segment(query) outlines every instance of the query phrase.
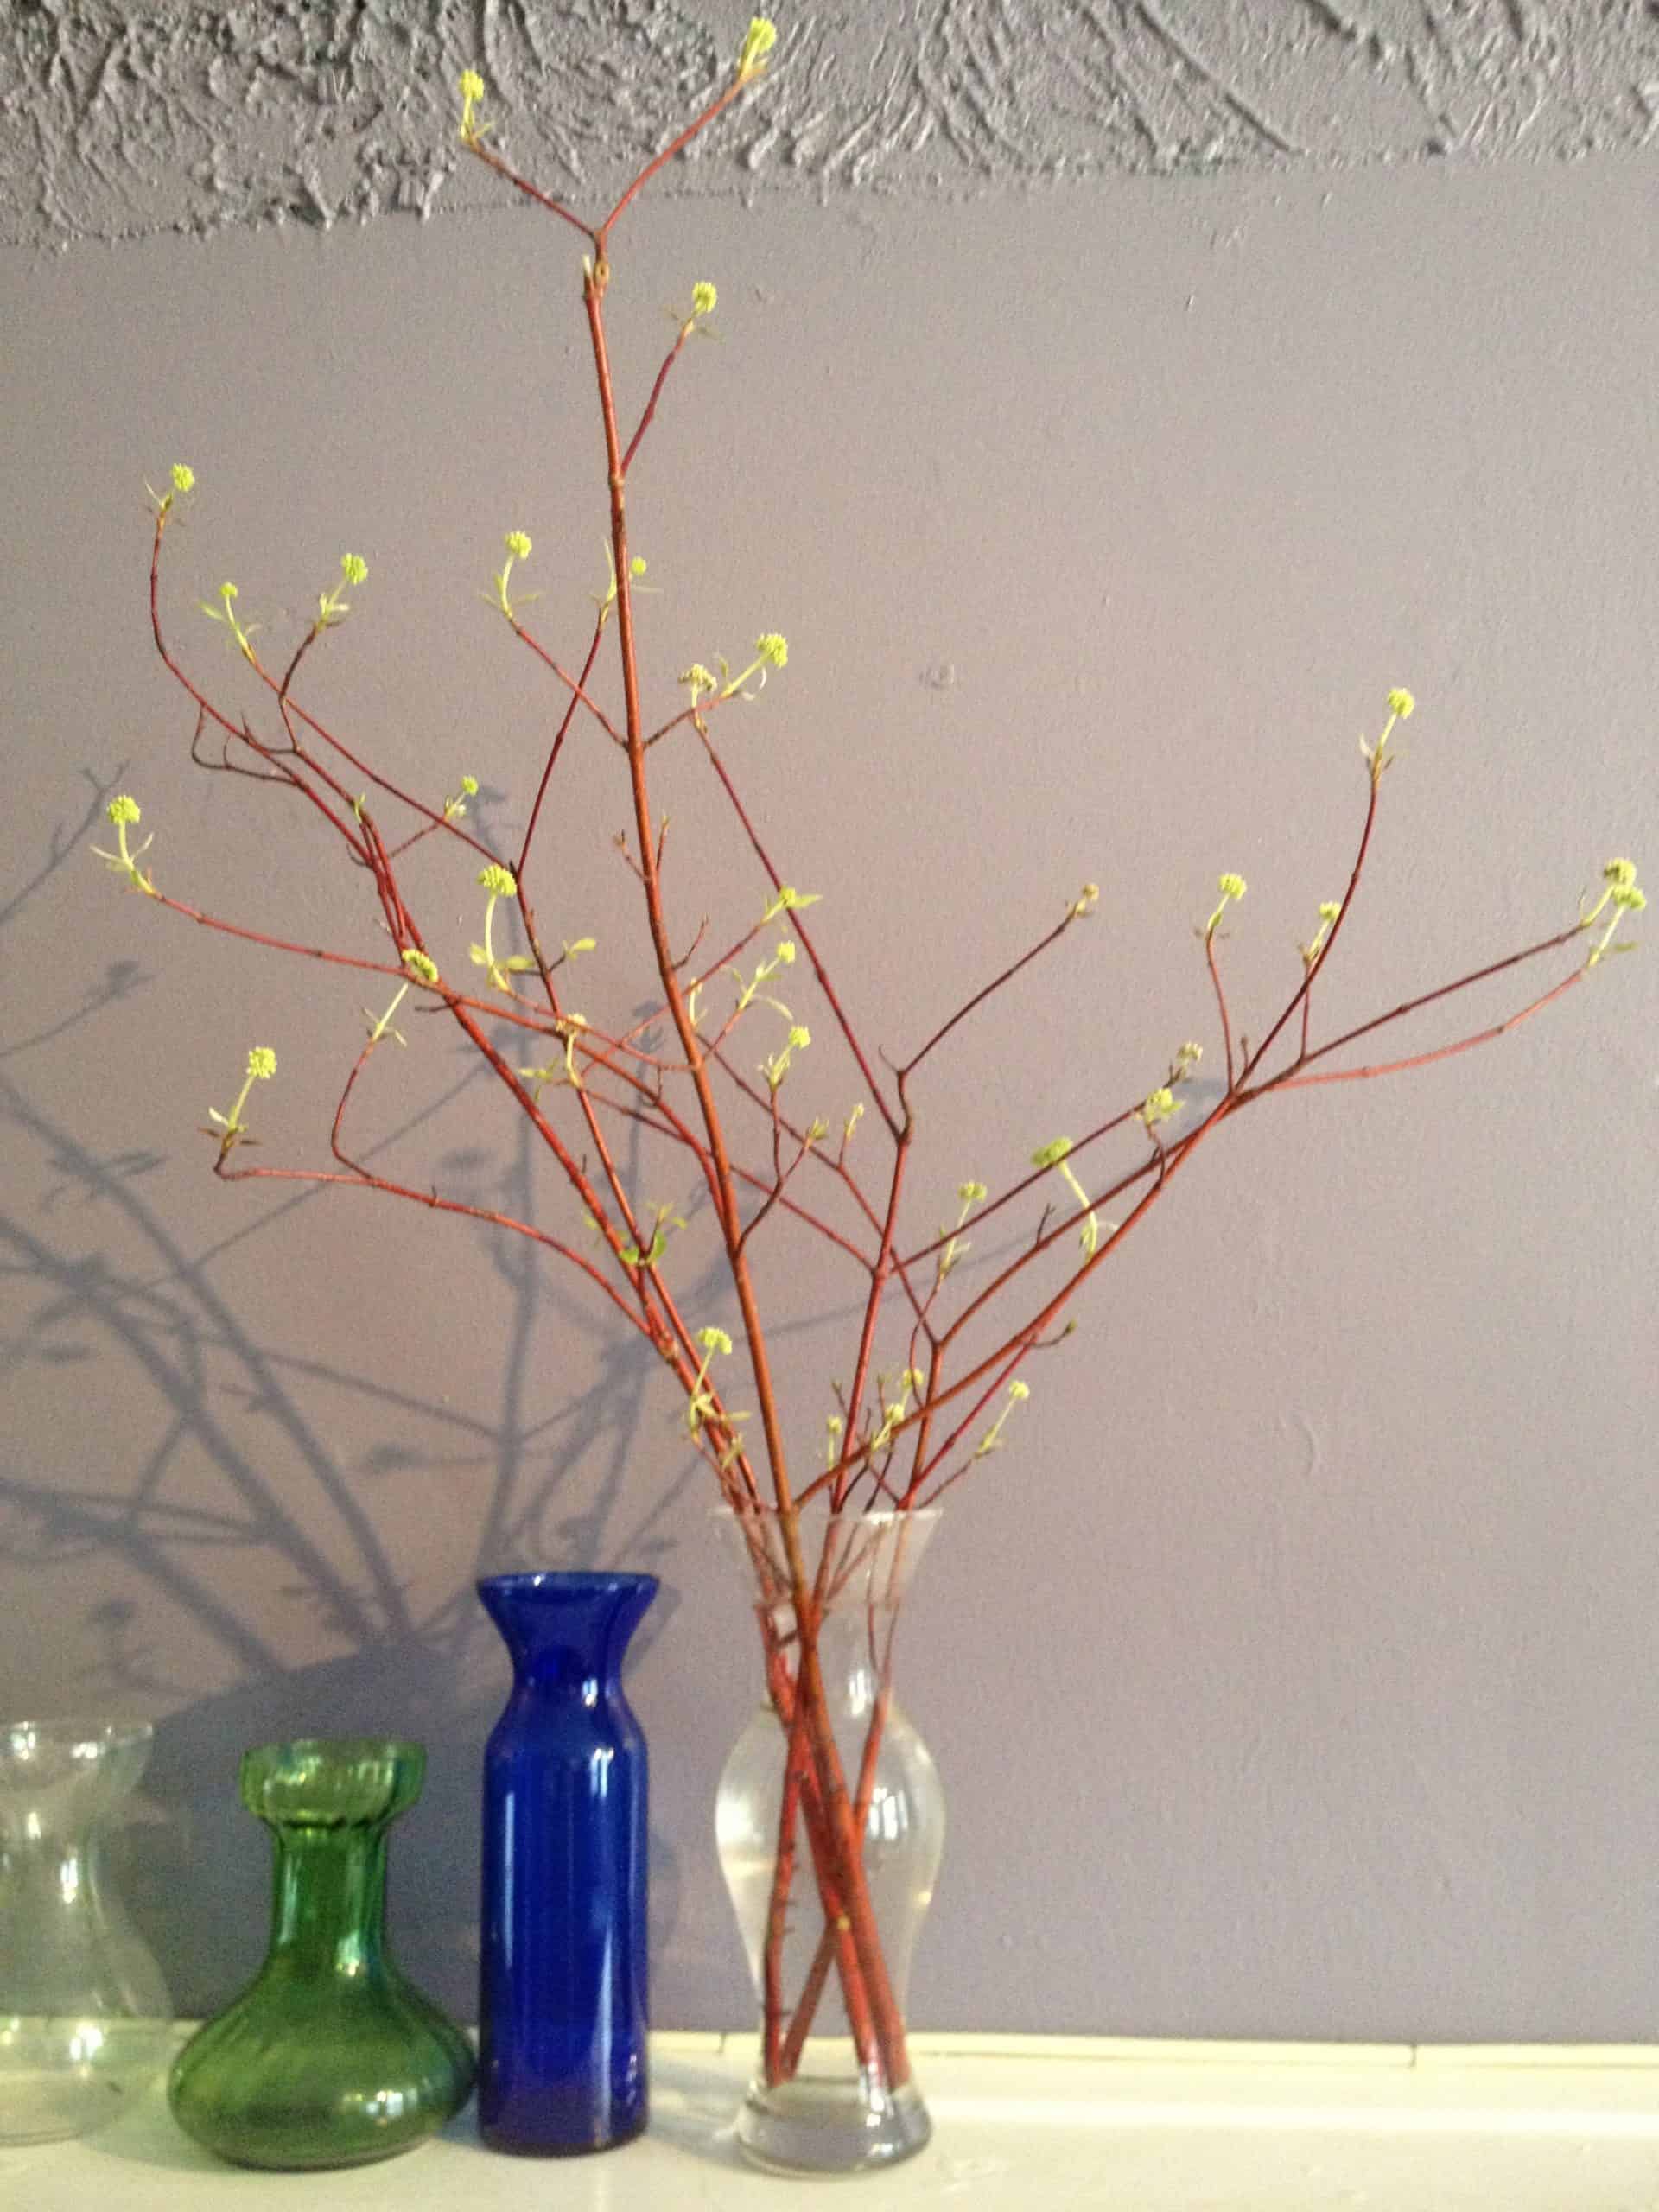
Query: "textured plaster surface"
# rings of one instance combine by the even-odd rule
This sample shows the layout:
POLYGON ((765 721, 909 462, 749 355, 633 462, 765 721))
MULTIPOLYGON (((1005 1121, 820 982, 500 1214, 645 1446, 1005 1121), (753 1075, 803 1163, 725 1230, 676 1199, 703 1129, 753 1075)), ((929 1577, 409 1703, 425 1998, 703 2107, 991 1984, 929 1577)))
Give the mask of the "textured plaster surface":
MULTIPOLYGON (((752 97, 674 175, 680 190, 946 191, 1136 173, 1456 159, 1557 159, 1649 147, 1659 122, 1659 0, 830 0, 780 16, 783 34, 763 99, 752 97)), ((521 168, 586 205, 721 79, 748 12, 723 0, 699 10, 658 0, 588 0, 559 8, 508 0, 270 0, 270 4, 147 6, 128 0, 13 0, 0 31, 6 86, 0 155, 0 239, 40 245, 290 221, 317 224, 493 200, 479 178, 457 175, 453 85, 463 66, 483 70, 495 111, 512 118, 501 140, 521 168)))

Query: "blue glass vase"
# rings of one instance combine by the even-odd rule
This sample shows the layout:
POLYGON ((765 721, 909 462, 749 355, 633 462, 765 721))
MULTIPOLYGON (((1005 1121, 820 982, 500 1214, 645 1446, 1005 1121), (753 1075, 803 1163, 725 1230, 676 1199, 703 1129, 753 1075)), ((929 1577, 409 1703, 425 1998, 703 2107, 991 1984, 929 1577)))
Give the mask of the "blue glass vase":
POLYGON ((642 2133, 647 2120, 647 1765, 645 1738, 620 1686, 626 1645, 659 1586, 650 1574, 533 1572, 480 1580, 478 1594, 505 1642, 514 1666, 513 1690, 485 1749, 478 2113, 481 2138, 493 2149, 523 2155, 564 2155, 609 2149, 642 2133))

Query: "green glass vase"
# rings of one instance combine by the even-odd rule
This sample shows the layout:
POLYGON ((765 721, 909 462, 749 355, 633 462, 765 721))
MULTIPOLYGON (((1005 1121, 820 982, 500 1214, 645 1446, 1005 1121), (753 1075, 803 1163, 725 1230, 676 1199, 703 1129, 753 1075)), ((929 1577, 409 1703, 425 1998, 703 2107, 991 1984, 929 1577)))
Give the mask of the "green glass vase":
POLYGON ((288 2170, 344 2167, 384 2158, 415 2146, 464 2105, 474 2079, 474 2053, 462 2032, 407 1981, 389 1958, 384 1930, 387 1828, 420 1795, 425 1754, 410 1742, 352 1739, 299 1741, 248 1751, 240 1766, 242 1802, 272 1831, 275 1846, 274 1896, 269 1955, 251 1986, 190 2040, 173 2066, 168 2093, 174 2115, 188 2134, 225 2158, 247 2167, 288 2170))

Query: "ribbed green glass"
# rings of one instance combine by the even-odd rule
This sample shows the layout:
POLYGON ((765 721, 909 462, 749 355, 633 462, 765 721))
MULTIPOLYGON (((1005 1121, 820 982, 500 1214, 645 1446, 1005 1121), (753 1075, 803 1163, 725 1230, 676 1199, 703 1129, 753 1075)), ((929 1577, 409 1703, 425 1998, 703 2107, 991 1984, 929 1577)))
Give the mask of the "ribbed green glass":
POLYGON ((275 1885, 269 1955, 250 1989, 194 2037, 173 2066, 168 2094, 175 2117, 188 2133, 226 2159, 243 2165, 289 2170, 340 2167, 380 2159, 415 2146, 459 2110, 470 2093, 475 2065, 463 2033, 407 1981, 388 1956, 384 1931, 387 1828, 419 1796, 425 1754, 410 1742, 349 1739, 300 1741, 250 1750, 240 1764, 241 1800, 274 1834, 275 1885))

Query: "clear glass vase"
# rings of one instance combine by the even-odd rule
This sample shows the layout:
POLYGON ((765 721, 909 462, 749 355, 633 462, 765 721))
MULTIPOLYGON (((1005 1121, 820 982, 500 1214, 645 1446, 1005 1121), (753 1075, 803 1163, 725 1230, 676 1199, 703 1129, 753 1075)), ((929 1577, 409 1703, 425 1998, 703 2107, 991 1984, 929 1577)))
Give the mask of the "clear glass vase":
POLYGON ((932 1758, 892 1693, 893 1643, 902 1598, 940 1516, 931 1510, 801 1517, 791 1531, 774 1511, 723 1514, 755 1592, 768 1693, 727 1760, 715 1802, 717 1848, 755 1981, 761 2011, 760 2061, 737 2120, 737 2143, 753 2164, 787 2175, 849 2173, 893 2164, 925 2146, 931 2123, 908 2065, 903 2017, 912 1957, 931 1896, 944 1844, 944 1804, 932 1758), (796 1599, 798 1562, 804 1570, 813 1627, 802 1637, 796 1599))
POLYGON ((384 1930, 388 1828, 419 1797, 425 1753, 414 1743, 373 1739, 309 1739, 251 1749, 240 1763, 241 1801, 271 1832, 276 1853, 270 1948, 258 1975, 243 1995, 198 2031, 174 2063, 168 2096, 177 2122, 196 2141, 238 2165, 288 2171, 347 2167, 391 2157, 424 2141, 466 2103, 475 2073, 472 2048, 460 2029, 408 1981, 391 1959, 384 1930))
POLYGON ((138 1783, 148 1758, 152 1732, 145 1724, 0 1721, 0 2143, 35 2143, 75 2137, 105 2123, 161 2073, 171 2046, 171 2003, 162 1972, 100 1869, 99 1831, 138 1783))

